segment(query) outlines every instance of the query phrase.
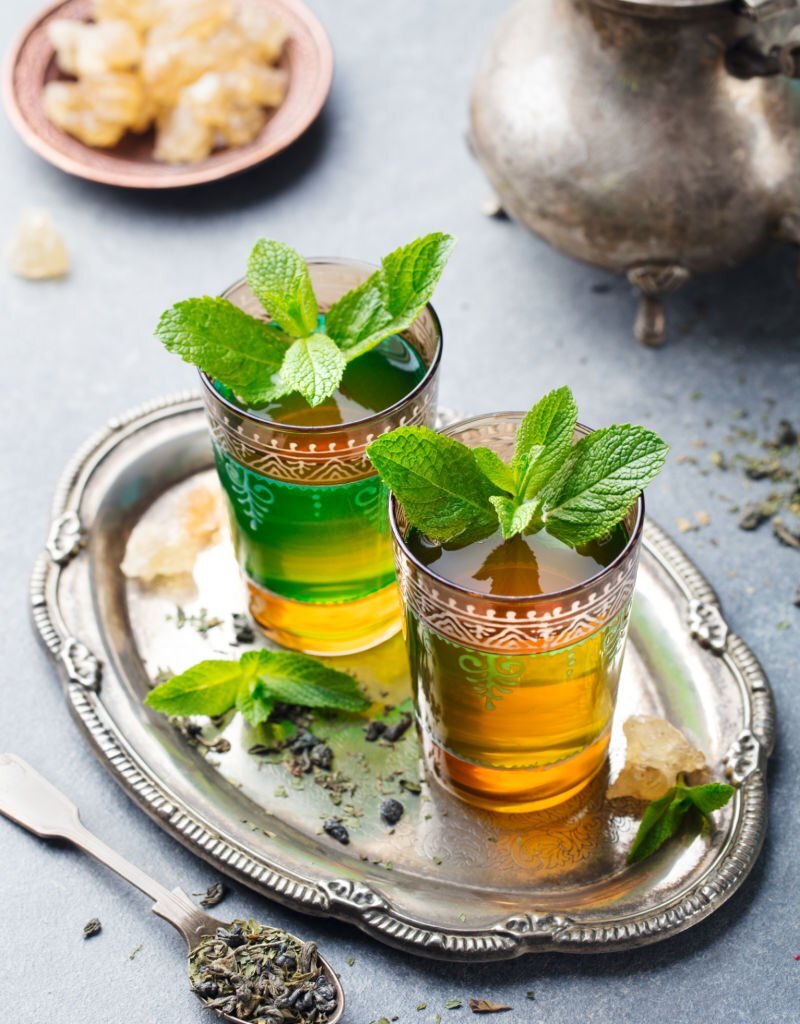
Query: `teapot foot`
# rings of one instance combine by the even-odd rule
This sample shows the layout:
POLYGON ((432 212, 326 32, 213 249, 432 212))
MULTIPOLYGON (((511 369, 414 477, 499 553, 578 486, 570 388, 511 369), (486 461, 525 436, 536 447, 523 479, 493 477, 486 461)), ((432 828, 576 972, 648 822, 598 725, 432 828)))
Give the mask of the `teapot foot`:
POLYGON ((639 265, 629 268, 627 277, 630 283, 641 292, 640 302, 634 325, 634 335, 640 343, 649 347, 658 347, 664 343, 666 336, 666 318, 663 301, 664 297, 670 294, 686 283, 690 275, 686 268, 678 264, 660 264, 653 263, 639 265))

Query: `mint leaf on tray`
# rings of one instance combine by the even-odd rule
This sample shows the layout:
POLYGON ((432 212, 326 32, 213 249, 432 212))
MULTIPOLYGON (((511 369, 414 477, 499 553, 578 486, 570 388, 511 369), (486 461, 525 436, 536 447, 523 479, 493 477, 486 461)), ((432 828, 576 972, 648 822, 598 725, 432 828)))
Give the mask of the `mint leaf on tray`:
POLYGON ((177 716, 196 715, 219 716, 235 707, 253 726, 267 721, 276 703, 354 712, 364 711, 370 704, 352 675, 329 667, 314 657, 294 652, 259 650, 245 652, 238 661, 203 661, 155 687, 145 698, 145 704, 162 713, 177 716))
POLYGON ((635 838, 627 856, 627 864, 633 864, 650 856, 679 831, 687 817, 693 813, 705 816, 727 804, 735 792, 734 787, 721 783, 712 783, 690 787, 680 781, 663 796, 651 802, 645 811, 635 838))

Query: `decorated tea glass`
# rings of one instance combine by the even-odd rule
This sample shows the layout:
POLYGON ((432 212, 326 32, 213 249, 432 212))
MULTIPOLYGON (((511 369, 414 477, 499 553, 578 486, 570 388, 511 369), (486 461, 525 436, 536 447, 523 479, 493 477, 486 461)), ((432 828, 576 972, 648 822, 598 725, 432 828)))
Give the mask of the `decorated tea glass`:
MULTIPOLYGON (((218 474, 226 496, 237 558, 248 590, 251 615, 268 636, 284 646, 314 654, 347 654, 381 643, 399 629, 401 617, 388 523, 387 491, 367 459, 366 447, 374 437, 403 425, 432 425, 435 416, 442 333, 435 311, 429 305, 395 344, 418 362, 420 379, 405 395, 385 409, 347 422, 310 426, 272 420, 260 412, 241 407, 202 372, 203 391, 218 474)), ((313 259, 308 262, 312 283, 322 314, 342 295, 365 280, 375 269, 364 263, 335 259, 313 259)), ((227 290, 224 296, 251 315, 265 317, 264 311, 244 279, 227 290)))
MULTIPOLYGON (((531 811, 558 804, 582 790, 605 763, 636 577, 645 505, 641 496, 624 521, 625 543, 615 558, 592 576, 560 591, 530 596, 492 596, 444 578, 420 561, 406 544, 410 531, 401 506, 392 495, 390 513, 417 722, 428 767, 448 789, 469 802, 496 811, 531 811)), ((488 446, 508 461, 522 414, 508 413, 476 417, 448 427, 444 432, 471 447, 488 446)), ((579 425, 576 438, 589 432, 579 425)))

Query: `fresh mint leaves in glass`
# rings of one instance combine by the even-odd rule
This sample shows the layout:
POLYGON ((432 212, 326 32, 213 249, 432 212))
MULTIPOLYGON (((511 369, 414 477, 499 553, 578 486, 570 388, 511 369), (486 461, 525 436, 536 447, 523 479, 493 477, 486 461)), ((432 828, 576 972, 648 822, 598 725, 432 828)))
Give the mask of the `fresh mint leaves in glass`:
POLYGON ((545 397, 527 416, 511 413, 482 416, 447 428, 445 437, 426 430, 402 430, 373 442, 369 455, 393 491, 390 512, 417 718, 427 763, 444 785, 467 801, 496 811, 529 811, 558 804, 581 790, 601 769, 606 756, 635 581, 644 511, 641 489, 658 472, 668 449, 656 435, 639 427, 612 427, 592 433, 577 423, 577 410, 570 391, 563 387, 545 397))
POLYGON ((168 347, 199 367, 219 476, 228 502, 237 557, 248 589, 251 612, 265 633, 284 646, 314 654, 346 654, 378 644, 399 629, 400 613, 387 517, 386 490, 366 456, 366 446, 378 435, 406 424, 433 423, 442 338, 438 319, 429 301, 453 244, 449 237, 437 233, 386 256, 379 270, 359 262, 335 259, 302 259, 287 246, 263 240, 251 252, 247 276, 218 299, 199 299, 177 304, 163 316, 157 333, 168 347))

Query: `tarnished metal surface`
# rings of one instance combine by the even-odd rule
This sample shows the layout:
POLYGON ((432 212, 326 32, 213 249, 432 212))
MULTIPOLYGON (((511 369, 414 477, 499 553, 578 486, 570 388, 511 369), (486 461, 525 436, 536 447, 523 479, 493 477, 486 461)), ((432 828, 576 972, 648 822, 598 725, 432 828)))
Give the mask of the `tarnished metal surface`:
POLYGON ((785 76, 798 73, 798 42, 791 30, 800 18, 796 0, 785 3, 623 0, 519 0, 504 17, 486 51, 471 97, 472 147, 507 212, 570 256, 625 274, 644 296, 635 329, 640 342, 659 344, 665 331, 661 299, 696 273, 729 267, 748 257, 772 236, 800 242, 790 227, 800 210, 800 89, 785 76))
MULTIPOLYGON (((179 670, 198 659, 233 655, 230 613, 244 608, 237 571, 225 543, 201 554, 192 580, 146 588, 124 580, 118 567, 130 528, 163 493, 202 473, 213 479, 207 432, 199 399, 188 396, 151 405, 113 422, 79 452, 56 495, 54 520, 70 509, 85 541, 65 560, 63 544, 41 556, 33 580, 33 617, 64 681, 68 702, 88 742, 111 774, 162 827, 222 871, 299 910, 350 921, 379 940, 425 956, 467 960, 502 959, 548 949, 589 952, 642 945, 675 934, 711 913, 742 883, 759 853, 766 826, 766 765, 775 729, 768 681, 744 642, 728 630, 712 589, 682 553, 652 523, 647 526, 610 760, 612 777, 622 762, 620 722, 631 713, 655 713, 671 720, 705 751, 716 774, 727 773, 740 789, 732 803, 716 815, 712 835, 674 840, 657 856, 631 869, 623 861, 638 822, 630 807, 605 802, 606 774, 584 795, 561 807, 537 814, 504 816, 471 810, 420 776, 419 751, 412 731, 394 746, 366 743, 358 723, 333 727, 334 766, 358 785, 336 808, 329 791, 305 775, 298 789, 283 763, 267 763, 247 751, 256 738, 236 719, 223 731, 231 750, 220 753, 191 745, 167 720, 143 708, 141 700, 158 669, 179 670), (349 803, 364 815, 353 819, 347 848, 321 833, 321 821, 349 803), (203 607, 225 622, 204 635, 174 624, 176 602, 191 612, 203 607), (381 822, 377 805, 388 794, 400 798, 407 811, 393 831, 381 822), (417 795, 400 789, 399 778, 423 784, 417 795)), ((404 652, 401 638, 346 661, 368 690, 391 704, 409 695, 404 652)))

